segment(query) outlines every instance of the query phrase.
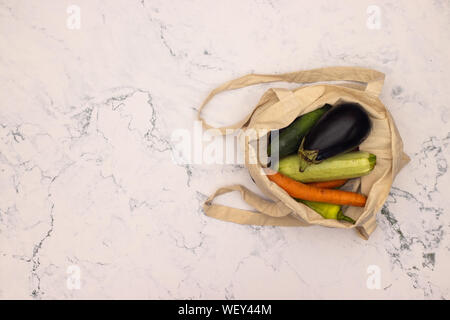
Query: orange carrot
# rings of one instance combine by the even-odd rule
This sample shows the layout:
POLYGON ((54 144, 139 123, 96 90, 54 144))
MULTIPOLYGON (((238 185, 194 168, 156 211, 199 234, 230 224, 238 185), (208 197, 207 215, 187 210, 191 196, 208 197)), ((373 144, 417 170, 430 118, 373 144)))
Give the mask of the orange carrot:
POLYGON ((339 179, 341 180, 337 180, 318 182, 312 182, 307 184, 308 186, 312 186, 320 188, 325 188, 330 189, 339 187, 345 184, 348 180, 346 179, 339 179))
POLYGON ((366 202, 366 198, 364 195, 352 192, 330 189, 325 189, 307 185, 289 178, 277 172, 276 173, 268 172, 267 177, 287 192, 291 197, 311 201, 322 202, 341 205, 349 205, 353 206, 364 207, 366 202))

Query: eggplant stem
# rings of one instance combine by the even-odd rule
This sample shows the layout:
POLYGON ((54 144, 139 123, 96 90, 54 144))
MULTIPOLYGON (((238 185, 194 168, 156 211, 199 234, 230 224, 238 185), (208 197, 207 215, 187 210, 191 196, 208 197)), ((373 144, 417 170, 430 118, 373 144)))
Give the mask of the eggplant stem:
POLYGON ((300 159, 299 166, 299 170, 300 172, 304 172, 305 170, 310 164, 300 153, 299 155, 299 161, 300 159))
POLYGON ((315 159, 317 158, 319 151, 320 150, 304 150, 303 147, 305 139, 304 137, 303 139, 300 146, 298 151, 298 155, 300 160, 299 170, 300 172, 304 172, 309 165, 313 163, 316 163, 315 159))

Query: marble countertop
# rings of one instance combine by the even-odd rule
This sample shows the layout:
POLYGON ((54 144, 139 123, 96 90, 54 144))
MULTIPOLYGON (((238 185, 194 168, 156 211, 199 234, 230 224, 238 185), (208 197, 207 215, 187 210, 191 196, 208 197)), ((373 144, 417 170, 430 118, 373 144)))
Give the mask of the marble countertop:
MULTIPOLYGON (((449 159, 450 125, 449 92, 450 70, 448 34, 450 30, 450 5, 448 1, 285 1, 265 0, 243 1, 91 1, 2 1, 0 8, 0 298, 51 299, 134 298, 280 299, 371 298, 450 299, 449 215, 450 199, 449 159), (381 98, 395 119, 411 162, 397 177, 387 201, 377 218, 378 227, 367 242, 351 231, 326 228, 251 227, 222 222, 205 216, 200 205, 218 187, 240 183, 256 191, 244 166, 237 164, 202 164, 174 162, 174 144, 172 137, 174 130, 192 130, 199 105, 211 89, 228 80, 250 73, 276 73, 339 65, 356 65, 380 70, 387 75, 381 98)), ((245 116, 268 86, 262 86, 220 96, 205 114, 216 124, 230 124, 245 116)), ((247 209, 236 194, 221 198, 220 202, 247 209)))

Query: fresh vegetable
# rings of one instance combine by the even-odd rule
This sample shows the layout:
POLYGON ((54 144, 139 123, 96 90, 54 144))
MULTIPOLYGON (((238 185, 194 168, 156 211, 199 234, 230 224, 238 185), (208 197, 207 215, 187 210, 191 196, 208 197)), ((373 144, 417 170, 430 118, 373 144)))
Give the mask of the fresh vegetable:
POLYGON ((328 219, 344 220, 353 224, 355 223, 355 221, 349 217, 344 215, 342 211, 341 206, 333 204, 317 202, 295 199, 298 201, 306 205, 321 215, 323 218, 328 219))
POLYGON ((314 187, 331 189, 332 188, 337 188, 343 185, 347 182, 347 179, 341 179, 337 180, 327 181, 320 182, 316 182, 308 183, 309 186, 314 186, 314 187))
POLYGON ((270 180, 286 191, 291 197, 305 200, 335 204, 342 205, 349 205, 353 206, 364 207, 366 202, 366 198, 364 195, 352 192, 330 189, 326 189, 310 186, 294 180, 277 172, 269 172, 267 176, 269 180, 270 180))
POLYGON ((359 151, 355 152, 351 152, 330 158, 318 164, 309 165, 304 172, 299 172, 298 169, 300 161, 299 157, 296 155, 291 155, 280 160, 275 166, 279 172, 288 177, 303 183, 335 180, 342 179, 351 179, 369 174, 374 168, 376 161, 376 156, 367 152, 359 151))
MULTIPOLYGON (((280 130, 278 139, 279 153, 279 159, 280 159, 286 156, 297 152, 303 137, 311 128, 321 116, 331 109, 331 105, 327 104, 322 107, 310 112, 303 115, 299 117, 287 127, 280 130)), ((271 142, 268 147, 268 156, 271 156, 271 150, 274 149, 274 144, 275 143, 271 142)))
POLYGON ((298 153, 300 160, 299 170, 303 172, 308 166, 314 163, 319 163, 324 160, 339 154, 347 152, 353 149, 363 142, 369 134, 372 126, 371 121, 367 113, 359 103, 344 103, 332 108, 320 118, 302 140, 298 153))

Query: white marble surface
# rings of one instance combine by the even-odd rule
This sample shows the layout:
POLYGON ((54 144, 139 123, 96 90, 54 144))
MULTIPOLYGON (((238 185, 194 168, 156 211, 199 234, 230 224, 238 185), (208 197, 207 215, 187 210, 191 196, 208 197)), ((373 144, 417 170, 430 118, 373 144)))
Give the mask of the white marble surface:
MULTIPOLYGON (((449 59, 450 3, 446 1, 285 1, 265 0, 243 1, 64 1, 0 1, 0 298, 61 299, 102 298, 377 298, 450 299, 449 214, 449 154, 450 130, 449 59), (386 72, 386 82, 381 98, 393 115, 412 161, 395 180, 389 199, 378 217, 379 226, 368 241, 361 240, 354 232, 317 227, 301 228, 250 227, 221 222, 204 216, 200 203, 218 187, 239 182, 255 190, 245 168, 237 165, 177 165, 172 161, 173 143, 169 140, 174 129, 192 129, 196 109, 210 89, 227 80, 252 72, 265 73, 284 72, 334 65, 358 65, 386 72), (81 29, 68 29, 68 5, 77 5, 81 10, 81 29), (380 29, 367 28, 368 6, 376 4, 381 11, 380 29), (368 266, 379 266, 381 289, 367 288, 368 266)), ((265 88, 260 87, 221 97, 213 107, 216 123, 232 123, 247 113, 265 88)), ((222 202, 245 208, 236 195, 222 198, 222 202)))

